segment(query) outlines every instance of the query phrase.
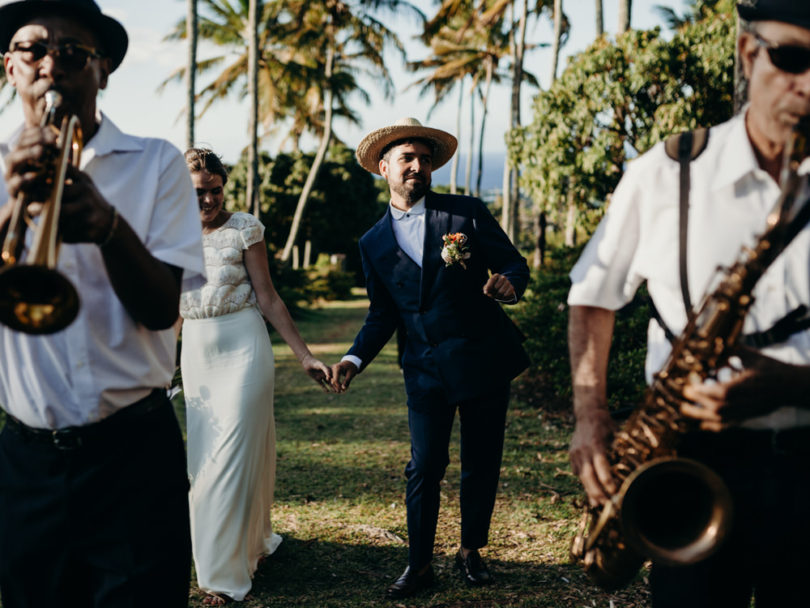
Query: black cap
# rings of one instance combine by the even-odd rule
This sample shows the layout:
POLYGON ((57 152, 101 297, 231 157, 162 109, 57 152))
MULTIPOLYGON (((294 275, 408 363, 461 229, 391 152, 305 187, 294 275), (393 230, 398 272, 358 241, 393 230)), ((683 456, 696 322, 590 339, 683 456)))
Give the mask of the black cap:
POLYGON ((37 16, 48 15, 59 15, 73 17, 93 31, 101 44, 105 55, 111 59, 113 71, 119 66, 126 53, 128 45, 128 37, 124 28, 118 21, 103 14, 97 4, 92 0, 19 0, 0 6, 0 52, 8 51, 11 39, 18 29, 37 16))
POLYGON ((787 23, 810 29, 810 2, 806 0, 741 0, 737 5, 739 17, 747 21, 758 21, 769 20, 787 23))

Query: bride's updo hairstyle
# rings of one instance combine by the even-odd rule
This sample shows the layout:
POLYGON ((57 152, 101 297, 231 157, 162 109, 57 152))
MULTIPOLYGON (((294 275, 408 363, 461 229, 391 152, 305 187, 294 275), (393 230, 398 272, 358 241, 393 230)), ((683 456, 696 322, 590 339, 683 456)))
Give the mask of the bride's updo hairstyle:
POLYGON ((191 148, 186 151, 184 155, 187 166, 190 173, 196 173, 205 171, 211 174, 221 176, 223 186, 227 183, 228 177, 228 173, 220 158, 210 148, 191 148))

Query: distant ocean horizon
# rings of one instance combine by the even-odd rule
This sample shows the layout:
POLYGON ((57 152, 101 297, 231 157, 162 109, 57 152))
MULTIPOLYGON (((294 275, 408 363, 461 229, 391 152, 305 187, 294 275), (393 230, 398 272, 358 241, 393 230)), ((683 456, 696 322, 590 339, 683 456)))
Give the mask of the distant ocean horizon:
MULTIPOLYGON (((481 191, 501 190, 503 181, 503 171, 506 153, 501 151, 493 153, 485 153, 483 157, 481 191)), ((434 185, 440 185, 449 186, 451 181, 451 169, 453 163, 451 159, 448 163, 433 172, 432 179, 434 185)), ((464 188, 466 181, 466 158, 465 154, 459 154, 456 183, 458 188, 464 188)), ((474 192, 476 187, 478 164, 478 158, 476 154, 472 159, 470 182, 471 188, 474 192)))

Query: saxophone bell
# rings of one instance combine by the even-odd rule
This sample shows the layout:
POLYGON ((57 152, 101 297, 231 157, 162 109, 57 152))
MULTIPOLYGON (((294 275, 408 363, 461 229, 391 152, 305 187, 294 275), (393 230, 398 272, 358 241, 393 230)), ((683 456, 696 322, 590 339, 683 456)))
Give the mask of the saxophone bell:
POLYGON ((733 503, 726 485, 714 471, 699 462, 685 458, 669 457, 649 461, 634 471, 625 481, 619 493, 621 500, 620 514, 622 527, 628 543, 636 552, 664 565, 677 566, 696 563, 710 556, 723 542, 731 526, 733 515, 733 503))

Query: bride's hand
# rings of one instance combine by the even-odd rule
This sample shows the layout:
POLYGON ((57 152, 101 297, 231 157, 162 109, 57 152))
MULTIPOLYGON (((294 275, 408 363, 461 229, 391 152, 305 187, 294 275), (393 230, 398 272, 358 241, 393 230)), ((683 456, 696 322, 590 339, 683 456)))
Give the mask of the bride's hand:
POLYGON ((331 385, 331 369, 312 355, 308 353, 301 361, 301 365, 309 376, 315 381, 320 384, 325 392, 334 392, 331 385))

